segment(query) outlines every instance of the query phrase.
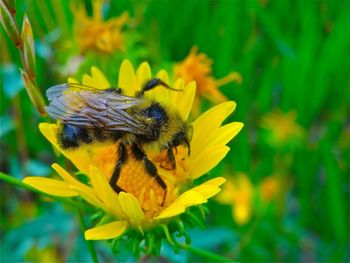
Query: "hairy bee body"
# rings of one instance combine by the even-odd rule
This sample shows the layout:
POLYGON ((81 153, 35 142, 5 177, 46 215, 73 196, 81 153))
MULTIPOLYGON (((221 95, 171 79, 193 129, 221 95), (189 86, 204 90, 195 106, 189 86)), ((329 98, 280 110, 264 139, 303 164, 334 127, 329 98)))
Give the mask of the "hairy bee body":
POLYGON ((182 144, 188 147, 188 155, 190 151, 190 142, 192 130, 191 126, 181 118, 178 112, 154 100, 147 99, 143 93, 160 85, 172 90, 173 89, 159 79, 150 79, 134 97, 124 96, 120 88, 112 88, 104 90, 99 90, 79 84, 65 84, 52 87, 46 92, 50 103, 46 108, 49 115, 60 122, 60 127, 57 135, 59 143, 62 148, 72 150, 86 144, 92 144, 96 142, 119 142, 119 157, 109 184, 118 192, 123 190, 117 184, 121 169, 127 158, 126 147, 129 147, 136 160, 143 162, 146 170, 159 184, 162 188, 166 189, 166 185, 157 173, 155 165, 148 158, 145 152, 149 149, 153 151, 167 151, 168 157, 172 164, 171 168, 175 168, 176 164, 172 149, 182 144))
POLYGON ((143 127, 146 133, 140 134, 136 134, 131 132, 114 130, 106 130, 100 127, 83 128, 72 125, 68 122, 62 122, 58 134, 59 143, 63 149, 73 149, 85 144, 91 144, 95 142, 115 142, 120 140, 124 144, 129 145, 136 144, 140 145, 144 148, 150 149, 154 151, 161 151, 179 145, 187 140, 191 132, 191 127, 181 119, 177 113, 163 106, 157 102, 144 100, 142 104, 134 106, 126 111, 138 121, 139 125, 143 127))
POLYGON ((65 123, 61 123, 59 127, 57 137, 58 137, 58 141, 60 145, 63 149, 68 149, 68 150, 77 148, 85 144, 92 144, 96 142, 114 142, 119 140, 122 136, 121 132, 111 132, 102 130, 98 128, 91 128, 89 129, 76 127, 72 125, 65 123))

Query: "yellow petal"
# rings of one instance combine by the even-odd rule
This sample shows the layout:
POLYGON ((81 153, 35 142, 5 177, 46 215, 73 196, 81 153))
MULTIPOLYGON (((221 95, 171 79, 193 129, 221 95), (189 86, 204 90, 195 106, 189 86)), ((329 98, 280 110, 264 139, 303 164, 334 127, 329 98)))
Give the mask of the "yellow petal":
POLYGON ((172 87, 173 88, 179 91, 171 91, 170 96, 174 106, 180 109, 179 105, 178 104, 182 99, 184 95, 185 90, 184 89, 184 83, 183 79, 177 79, 174 83, 172 87))
POLYGON ((216 198, 217 201, 221 203, 226 204, 232 205, 234 202, 235 197, 237 194, 237 192, 236 187, 232 181, 233 180, 228 180, 220 193, 216 198))
POLYGON ((79 181, 72 176, 64 169, 59 165, 56 163, 55 163, 50 166, 60 175, 61 178, 69 184, 78 188, 84 189, 86 192, 90 192, 93 193, 93 191, 91 188, 84 184, 79 181))
MULTIPOLYGON (((161 103, 165 105, 173 105, 174 107, 173 101, 172 97, 181 92, 170 90, 162 86, 158 86, 158 87, 146 93, 147 98, 154 100, 161 103)), ((180 83, 175 83, 172 87, 172 88, 177 89, 181 89, 178 84, 182 84, 180 83)), ((178 106, 176 105, 174 106, 176 107, 178 106)))
POLYGON ((71 77, 69 77, 67 81, 69 83, 79 83, 75 78, 71 77))
POLYGON ((202 185, 213 185, 218 187, 225 183, 226 181, 227 180, 223 177, 218 177, 211 179, 203 183, 202 185))
POLYGON ((201 204, 207 202, 207 198, 206 198, 200 193, 196 192, 191 190, 187 191, 182 194, 171 204, 160 213, 155 219, 163 219, 173 217, 185 212, 185 208, 195 205, 201 204))
POLYGON ((144 214, 141 208, 138 200, 132 194, 123 192, 119 192, 119 201, 121 208, 126 216, 127 216, 129 220, 132 225, 139 225, 144 218, 144 214))
POLYGON ((198 118, 196 120, 193 124, 193 136, 191 142, 193 153, 200 152, 203 148, 203 141, 214 132, 219 128, 222 123, 234 110, 236 106, 236 103, 232 101, 228 101, 220 104, 214 107, 207 111, 198 118))
MULTIPOLYGON (((141 64, 137 70, 136 75, 138 83, 138 88, 140 89, 152 78, 151 71, 150 67, 148 63, 145 62, 141 64)), ((168 90, 161 86, 154 89, 150 90, 145 93, 145 96, 150 99, 160 102, 166 103, 167 96, 164 94, 169 92, 168 91, 168 90)))
POLYGON ((226 146, 217 146, 213 147, 207 148, 201 152, 196 155, 192 154, 191 155, 191 172, 190 177, 194 179, 199 177, 208 172, 213 168, 225 157, 228 152, 230 148, 226 146))
POLYGON ((157 78, 161 79, 161 80, 167 84, 169 84, 169 77, 167 72, 163 69, 161 70, 156 74, 157 78))
POLYGON ((96 192, 98 197, 99 197, 106 206, 111 213, 116 216, 122 216, 122 213, 117 194, 114 192, 107 181, 106 177, 101 173, 101 171, 94 166, 90 166, 90 171, 91 181, 92 185, 96 192))
POLYGON ((103 73, 96 67, 92 67, 91 70, 92 77, 93 77, 98 84, 98 88, 101 89, 107 89, 111 87, 110 83, 108 81, 103 73))
POLYGON ((214 185, 206 184, 201 184, 201 185, 196 187, 192 189, 191 190, 196 192, 202 195, 207 199, 211 198, 212 197, 221 191, 221 190, 218 186, 214 185))
POLYGON ((207 198, 204 197, 201 193, 194 191, 192 190, 194 189, 190 189, 179 196, 175 201, 180 202, 184 205, 185 209, 186 208, 190 206, 201 204, 207 202, 207 198))
POLYGON ((212 133, 213 134, 208 135, 202 143, 204 145, 206 145, 206 147, 212 147, 221 145, 225 145, 235 137, 243 127, 243 123, 239 122, 233 122, 219 128, 212 133))
POLYGON ((230 205, 232 206, 233 202, 233 198, 231 193, 229 191, 225 191, 225 189, 223 189, 220 193, 215 199, 220 203, 230 205))
POLYGON ((207 202, 208 199, 216 194, 221 190, 219 187, 221 185, 226 181, 223 177, 218 177, 213 179, 212 179, 205 182, 200 185, 189 190, 184 193, 178 197, 175 201, 176 202, 181 202, 186 208, 190 206, 201 204, 207 202))
POLYGON ((100 208, 105 211, 109 213, 111 213, 111 212, 104 203, 100 200, 98 198, 96 194, 96 193, 87 192, 84 190, 80 188, 74 187, 76 186, 71 186, 72 189, 76 191, 79 195, 89 203, 94 206, 100 208))
POLYGON ((233 217, 237 223, 237 224, 242 225, 247 223, 251 217, 251 210, 250 205, 246 204, 236 204, 233 209, 233 217))
POLYGON ((187 120, 187 119, 192 108, 192 106, 196 91, 196 83, 193 81, 190 82, 190 83, 186 85, 182 92, 183 94, 179 94, 181 93, 180 91, 178 95, 179 98, 176 105, 183 120, 187 120))
POLYGON ((116 238, 122 235, 126 229, 128 224, 124 221, 117 221, 110 223, 90 229, 86 231, 85 232, 85 239, 88 240, 105 240, 109 239, 116 238))
POLYGON ((134 96, 136 91, 137 91, 137 82, 135 74, 134 69, 130 61, 125 59, 122 63, 120 67, 118 83, 118 87, 120 87, 125 95, 132 96, 134 96))
POLYGON ((175 201, 171 204, 160 213, 155 219, 164 219, 176 216, 184 212, 185 212, 185 208, 183 204, 175 201))
POLYGON ((82 80, 82 84, 84 84, 84 85, 98 89, 99 89, 99 85, 98 84, 90 75, 86 74, 84 74, 82 80))
POLYGON ((248 196, 252 196, 252 195, 254 188, 254 187, 251 181, 247 175, 243 173, 239 172, 235 177, 234 180, 235 186, 236 184, 237 191, 240 191, 242 195, 243 193, 248 196))
POLYGON ((38 177, 27 177, 23 179, 23 182, 45 193, 56 196, 69 197, 76 196, 79 194, 78 193, 71 189, 68 183, 63 181, 51 179, 50 178, 38 177))
POLYGON ((147 62, 143 62, 138 68, 136 72, 137 86, 140 88, 144 86, 151 78, 151 70, 149 65, 147 62))
POLYGON ((208 126, 208 121, 212 121, 210 126, 215 126, 213 127, 218 128, 225 119, 234 111, 236 107, 236 103, 233 101, 229 101, 220 104, 214 107, 213 107, 201 115, 195 122, 195 124, 199 125, 199 124, 203 125, 208 126))
POLYGON ((49 140, 52 145, 53 145, 58 149, 60 148, 57 141, 57 127, 59 127, 55 124, 44 123, 40 123, 39 125, 39 129, 42 134, 49 140))

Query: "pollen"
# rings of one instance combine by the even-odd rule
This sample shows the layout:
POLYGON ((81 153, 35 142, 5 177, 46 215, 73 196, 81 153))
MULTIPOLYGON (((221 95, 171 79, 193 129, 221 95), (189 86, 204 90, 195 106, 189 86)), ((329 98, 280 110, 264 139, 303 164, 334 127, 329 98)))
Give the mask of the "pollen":
POLYGON ((159 172, 163 178, 165 178, 169 181, 174 185, 178 186, 184 184, 189 177, 190 166, 189 153, 188 149, 185 146, 181 145, 174 148, 173 151, 176 166, 171 168, 171 164, 166 152, 166 150, 158 154, 150 154, 152 161, 157 165, 159 172))
MULTIPOLYGON (((138 199, 146 217, 152 218, 176 199, 178 195, 178 187, 184 182, 188 175, 189 165, 188 149, 183 146, 179 146, 173 149, 176 164, 173 168, 165 151, 158 153, 148 153, 147 156, 152 163, 156 166, 159 176, 167 186, 164 189, 159 183, 156 178, 149 174, 146 170, 144 161, 136 160, 129 146, 126 146, 127 152, 127 157, 126 161, 122 166, 121 172, 116 185, 124 191, 132 194, 138 199)), ((107 176, 109 182, 119 158, 119 142, 111 145, 107 145, 95 146, 93 151, 90 154, 94 164, 97 167, 107 176)))
POLYGON ((118 144, 106 145, 102 144, 104 145, 96 145, 96 146, 92 148, 94 149, 89 151, 89 154, 92 160, 92 163, 98 168, 105 174, 109 177, 108 178, 109 180, 114 170, 118 157, 118 144))

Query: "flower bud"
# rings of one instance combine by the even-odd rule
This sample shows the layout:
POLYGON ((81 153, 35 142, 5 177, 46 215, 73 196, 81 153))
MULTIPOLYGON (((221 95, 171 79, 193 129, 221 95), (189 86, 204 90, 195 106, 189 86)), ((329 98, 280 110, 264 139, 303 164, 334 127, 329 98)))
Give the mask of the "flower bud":
POLYGON ((8 8, 8 9, 13 17, 16 15, 16 8, 15 10, 16 5, 16 1, 14 0, 4 0, 5 3, 8 8))
POLYGON ((29 75, 30 79, 33 80, 35 79, 35 55, 34 42, 32 30, 29 20, 27 15, 25 15, 23 21, 22 30, 21 34, 23 43, 23 62, 26 70, 29 75))
POLYGON ((28 94, 32 102, 35 107, 40 113, 41 115, 45 115, 46 113, 44 106, 45 108, 45 102, 38 87, 35 82, 31 80, 27 73, 21 69, 18 70, 20 70, 23 81, 28 94))
POLYGON ((20 48, 22 44, 21 41, 20 35, 16 21, 14 17, 12 16, 10 11, 7 5, 2 1, 0 1, 0 21, 4 29, 8 35, 14 43, 17 48, 20 48))

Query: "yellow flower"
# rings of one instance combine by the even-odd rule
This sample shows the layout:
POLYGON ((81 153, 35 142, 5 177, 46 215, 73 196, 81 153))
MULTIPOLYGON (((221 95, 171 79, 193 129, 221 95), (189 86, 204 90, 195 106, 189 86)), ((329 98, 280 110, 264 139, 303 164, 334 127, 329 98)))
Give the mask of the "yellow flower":
POLYGON ((227 204, 232 206, 232 215, 234 219, 237 224, 242 225, 246 224, 250 219, 252 215, 252 201, 254 193, 254 188, 251 182, 247 176, 243 173, 239 173, 232 179, 228 179, 224 186, 222 192, 218 195, 217 199, 220 203, 227 204))
POLYGON ((194 102, 194 107, 195 109, 199 107, 199 99, 203 96, 215 103, 220 103, 226 101, 227 99, 218 89, 218 87, 222 86, 232 81, 237 81, 235 82, 241 83, 242 79, 241 75, 237 72, 232 72, 225 77, 219 80, 215 79, 212 75, 212 61, 206 54, 202 53, 198 53, 198 47, 193 47, 190 52, 188 56, 181 62, 175 65, 174 71, 177 78, 182 78, 187 83, 193 80, 197 83, 197 95, 194 102))
POLYGON ((272 135, 271 142, 277 145, 282 145, 291 140, 292 139, 299 139, 303 137, 304 131, 302 127, 295 121, 297 117, 296 112, 292 111, 285 113, 279 110, 274 111, 269 113, 262 118, 261 125, 264 128, 270 131, 272 135))
POLYGON ((72 9, 75 18, 74 25, 74 33, 81 50, 83 53, 90 50, 95 51, 99 51, 105 53, 111 53, 115 51, 124 51, 124 34, 122 30, 128 19, 128 15, 125 11, 119 18, 112 18, 106 21, 103 21, 102 12, 103 0, 92 0, 93 9, 93 13, 92 17, 89 17, 83 5, 72 9))
POLYGON ((260 195, 262 199, 262 200, 266 202, 271 201, 276 198, 278 194, 281 189, 281 184, 276 175, 272 175, 265 178, 264 179, 259 185, 260 195))
POLYGON ((222 190, 216 199, 218 202, 232 206, 232 216, 236 223, 240 225, 243 225, 249 222, 254 212, 259 212, 260 202, 253 203, 253 199, 257 201, 258 200, 262 200, 264 205, 268 204, 268 203, 277 199, 279 195, 283 190, 281 181, 278 175, 273 175, 266 177, 257 185, 253 185, 251 181, 247 175, 243 173, 237 173, 234 177, 227 180, 222 190), (259 199, 255 199, 256 196, 259 199))
POLYGON ((63 260, 62 256, 58 253, 58 249, 56 247, 52 247, 50 246, 42 248, 43 247, 34 244, 30 250, 29 250, 25 256, 25 260, 26 262, 30 262, 47 263, 45 262, 58 263, 63 261, 63 260))
MULTIPOLYGON (((113 218, 113 222, 87 230, 85 234, 86 239, 108 239, 121 236, 128 227, 144 230, 167 221, 171 218, 184 212, 188 207, 204 203, 211 197, 220 191, 219 187, 226 179, 219 177, 205 182, 184 192, 186 185, 210 170, 222 160, 230 149, 226 145, 243 127, 243 123, 235 122, 221 126, 224 119, 233 112, 236 104, 232 102, 225 102, 211 109, 199 117, 193 124, 193 135, 190 145, 191 155, 187 156, 187 149, 183 146, 178 146, 174 151, 176 165, 175 169, 164 168, 164 154, 150 151, 146 149, 147 156, 157 166, 158 174, 166 184, 166 191, 160 187, 156 180, 145 172, 142 164, 130 157, 122 169, 118 184, 125 192, 115 193, 109 183, 118 155, 118 143, 112 144, 95 143, 91 145, 82 146, 75 150, 65 150, 60 147, 56 137, 58 125, 45 123, 39 125, 40 130, 49 141, 82 172, 88 176, 90 184, 84 184, 76 179, 56 163, 51 166, 58 173, 63 180, 56 180, 47 178, 31 177, 24 178, 24 182, 44 192, 58 196, 70 197, 79 195, 92 205, 102 209, 113 218)), ((162 88, 158 88, 148 92, 145 95, 179 111, 184 121, 188 118, 195 92, 195 82, 190 82, 185 86, 183 80, 179 79, 171 86, 177 89, 182 89, 184 92, 175 92, 162 88)), ((120 67, 118 86, 122 88, 123 94, 133 96, 147 80, 151 79, 151 69, 147 63, 141 64, 135 72, 131 63, 126 59, 120 67)), ((90 75, 83 76, 82 83, 95 88, 105 89, 111 86, 101 71, 93 67, 90 75)), ((169 84, 167 72, 162 70, 156 75, 165 82, 169 84)), ((68 82, 77 82, 74 78, 68 82)))

